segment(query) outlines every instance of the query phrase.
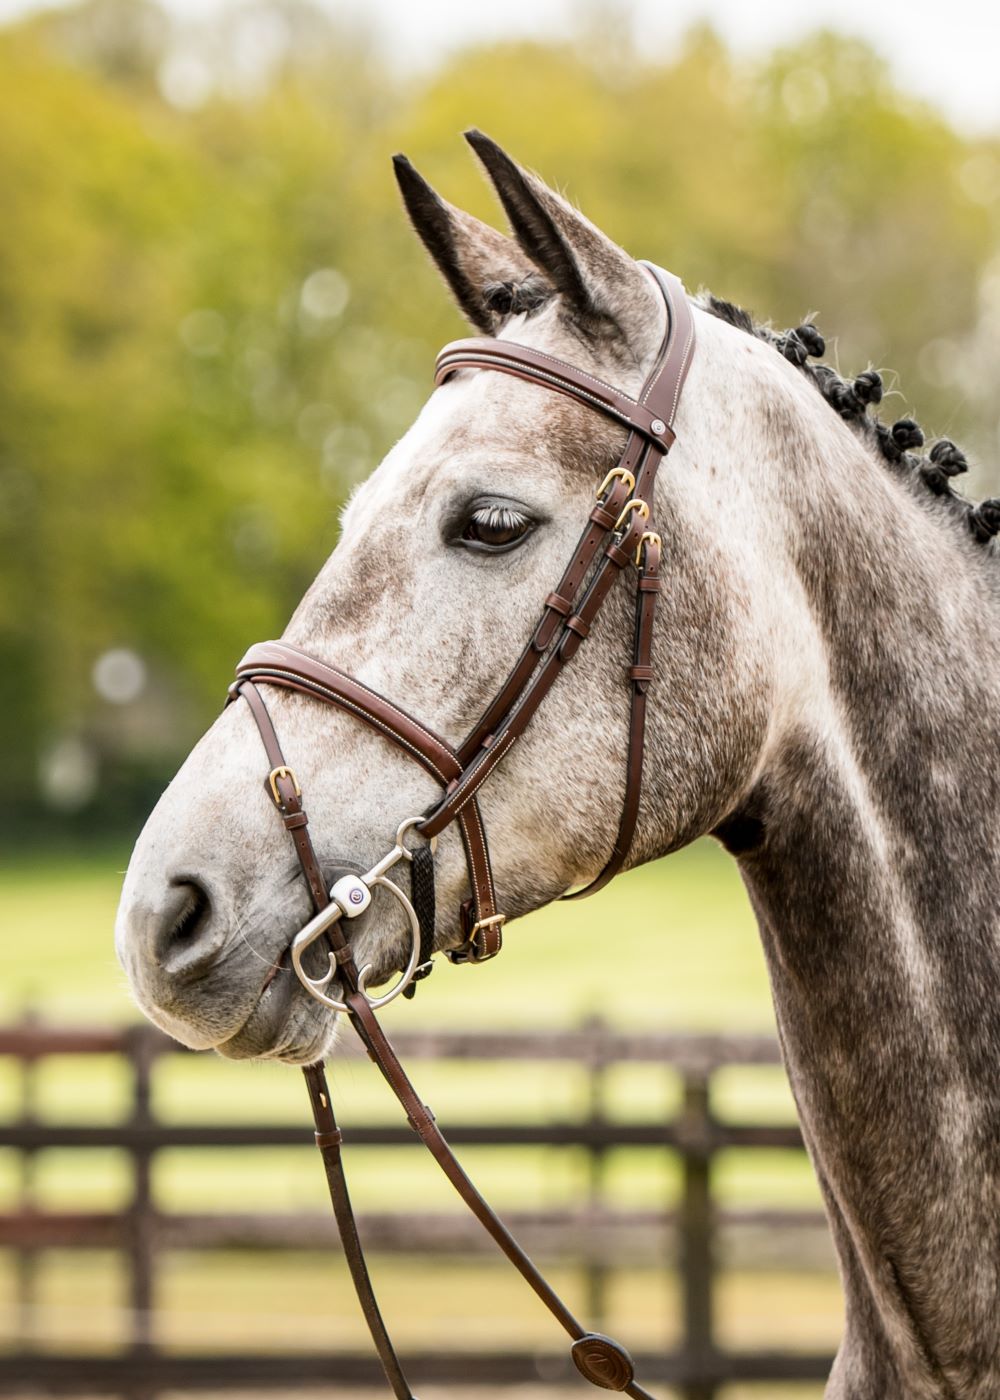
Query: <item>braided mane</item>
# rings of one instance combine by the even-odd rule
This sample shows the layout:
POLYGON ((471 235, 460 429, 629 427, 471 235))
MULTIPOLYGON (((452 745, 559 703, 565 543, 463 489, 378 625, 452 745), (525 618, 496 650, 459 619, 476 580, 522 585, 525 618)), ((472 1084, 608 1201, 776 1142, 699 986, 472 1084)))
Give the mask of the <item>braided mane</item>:
POLYGON ((964 453, 948 438, 939 439, 925 456, 913 450, 924 446, 925 436, 914 418, 903 418, 889 426, 873 411, 883 398, 882 375, 869 368, 852 380, 845 379, 832 367, 824 363, 809 363, 825 354, 825 340, 815 326, 807 323, 783 332, 755 322, 747 310, 707 293, 701 304, 711 313, 739 329, 773 346, 783 357, 800 369, 839 416, 868 444, 877 450, 892 472, 919 490, 929 491, 957 519, 963 523, 976 541, 989 547, 1000 528, 1000 498, 991 498, 977 504, 955 491, 951 480, 969 469, 964 453))

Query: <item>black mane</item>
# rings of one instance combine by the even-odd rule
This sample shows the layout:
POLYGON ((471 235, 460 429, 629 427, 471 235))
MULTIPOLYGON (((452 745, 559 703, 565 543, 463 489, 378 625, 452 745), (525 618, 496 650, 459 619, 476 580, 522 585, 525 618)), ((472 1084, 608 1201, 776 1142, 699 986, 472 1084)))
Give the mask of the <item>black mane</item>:
POLYGON ((809 362, 825 354, 825 341, 815 326, 807 324, 782 332, 756 322, 745 309, 709 294, 703 301, 705 308, 718 318, 773 346, 783 357, 799 368, 839 416, 867 443, 875 448, 893 472, 911 485, 929 492, 963 523, 978 543, 989 545, 1000 529, 1000 498, 991 498, 976 504, 954 490, 952 479, 969 469, 965 454, 948 438, 938 440, 926 456, 911 450, 924 446, 924 434, 913 418, 902 418, 890 426, 884 423, 872 409, 880 403, 884 392, 881 375, 870 367, 852 380, 846 380, 829 364, 809 362))

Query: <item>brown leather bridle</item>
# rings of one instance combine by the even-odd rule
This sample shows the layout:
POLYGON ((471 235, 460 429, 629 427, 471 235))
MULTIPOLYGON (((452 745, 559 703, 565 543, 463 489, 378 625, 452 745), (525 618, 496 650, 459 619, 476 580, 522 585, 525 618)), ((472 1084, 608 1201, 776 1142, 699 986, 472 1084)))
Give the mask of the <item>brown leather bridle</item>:
MULTIPOLYGON (((438 357, 434 382, 440 385, 460 370, 483 369, 506 373, 566 395, 629 427, 622 458, 603 481, 586 527, 524 650, 469 736, 456 749, 400 707, 346 673, 280 641, 253 645, 239 664, 229 698, 248 701, 271 767, 264 785, 293 840, 316 914, 292 942, 293 966, 308 991, 325 1004, 345 1011, 371 1057, 395 1093, 414 1128, 465 1201, 572 1338, 572 1357, 580 1373, 597 1386, 652 1400, 634 1380, 631 1359, 617 1341, 586 1331, 560 1300, 470 1181, 404 1071, 373 1012, 411 984, 432 939, 407 896, 387 876, 394 865, 430 854, 406 845, 411 832, 431 843, 453 821, 460 825, 472 894, 460 909, 462 944, 446 953, 455 962, 483 962, 500 952, 504 914, 499 913, 477 792, 526 728, 563 668, 586 638, 616 578, 634 564, 638 573, 625 794, 615 844, 603 871, 577 897, 599 890, 620 871, 628 855, 637 820, 642 780, 647 692, 652 679, 651 644, 662 549, 660 538, 649 527, 656 471, 674 441, 673 423, 694 348, 694 320, 680 281, 662 269, 643 263, 667 303, 668 326, 653 369, 637 399, 544 352, 504 340, 468 339, 449 343, 438 357), (363 876, 345 876, 328 889, 308 832, 300 785, 285 759, 260 691, 261 683, 297 690, 353 714, 421 764, 443 789, 439 801, 420 817, 402 823, 391 851, 363 876), (386 996, 373 999, 365 989, 369 968, 358 969, 343 924, 366 909, 376 887, 387 887, 409 915, 413 947, 401 979, 386 996), (329 973, 314 979, 303 969, 302 953, 322 936, 330 942, 329 973), (335 978, 344 989, 342 1001, 327 993, 335 978)), ((304 1069, 334 1210, 355 1287, 388 1381, 398 1400, 413 1400, 375 1299, 347 1190, 337 1128, 322 1063, 304 1069)))

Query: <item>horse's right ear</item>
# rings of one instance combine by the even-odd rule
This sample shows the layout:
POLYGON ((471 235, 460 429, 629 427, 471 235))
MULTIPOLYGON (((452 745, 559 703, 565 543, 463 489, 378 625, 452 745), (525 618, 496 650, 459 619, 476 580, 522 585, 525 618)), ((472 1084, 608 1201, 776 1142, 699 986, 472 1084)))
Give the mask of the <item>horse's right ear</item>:
POLYGON ((442 199, 401 153, 392 158, 396 177, 411 223, 443 275, 464 314, 476 329, 486 334, 495 334, 512 313, 539 305, 553 293, 534 264, 513 240, 442 199))

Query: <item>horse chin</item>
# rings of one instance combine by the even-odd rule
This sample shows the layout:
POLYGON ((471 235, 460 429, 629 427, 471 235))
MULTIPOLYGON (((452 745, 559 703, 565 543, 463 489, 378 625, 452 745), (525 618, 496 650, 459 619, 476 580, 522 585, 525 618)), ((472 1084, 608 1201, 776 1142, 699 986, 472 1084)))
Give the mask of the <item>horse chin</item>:
POLYGON ((295 1065, 315 1063, 329 1053, 336 1038, 336 1014, 312 1000, 299 984, 287 960, 283 959, 278 974, 269 980, 249 1016, 237 1032, 213 1047, 219 1054, 230 1059, 276 1060, 295 1065))

